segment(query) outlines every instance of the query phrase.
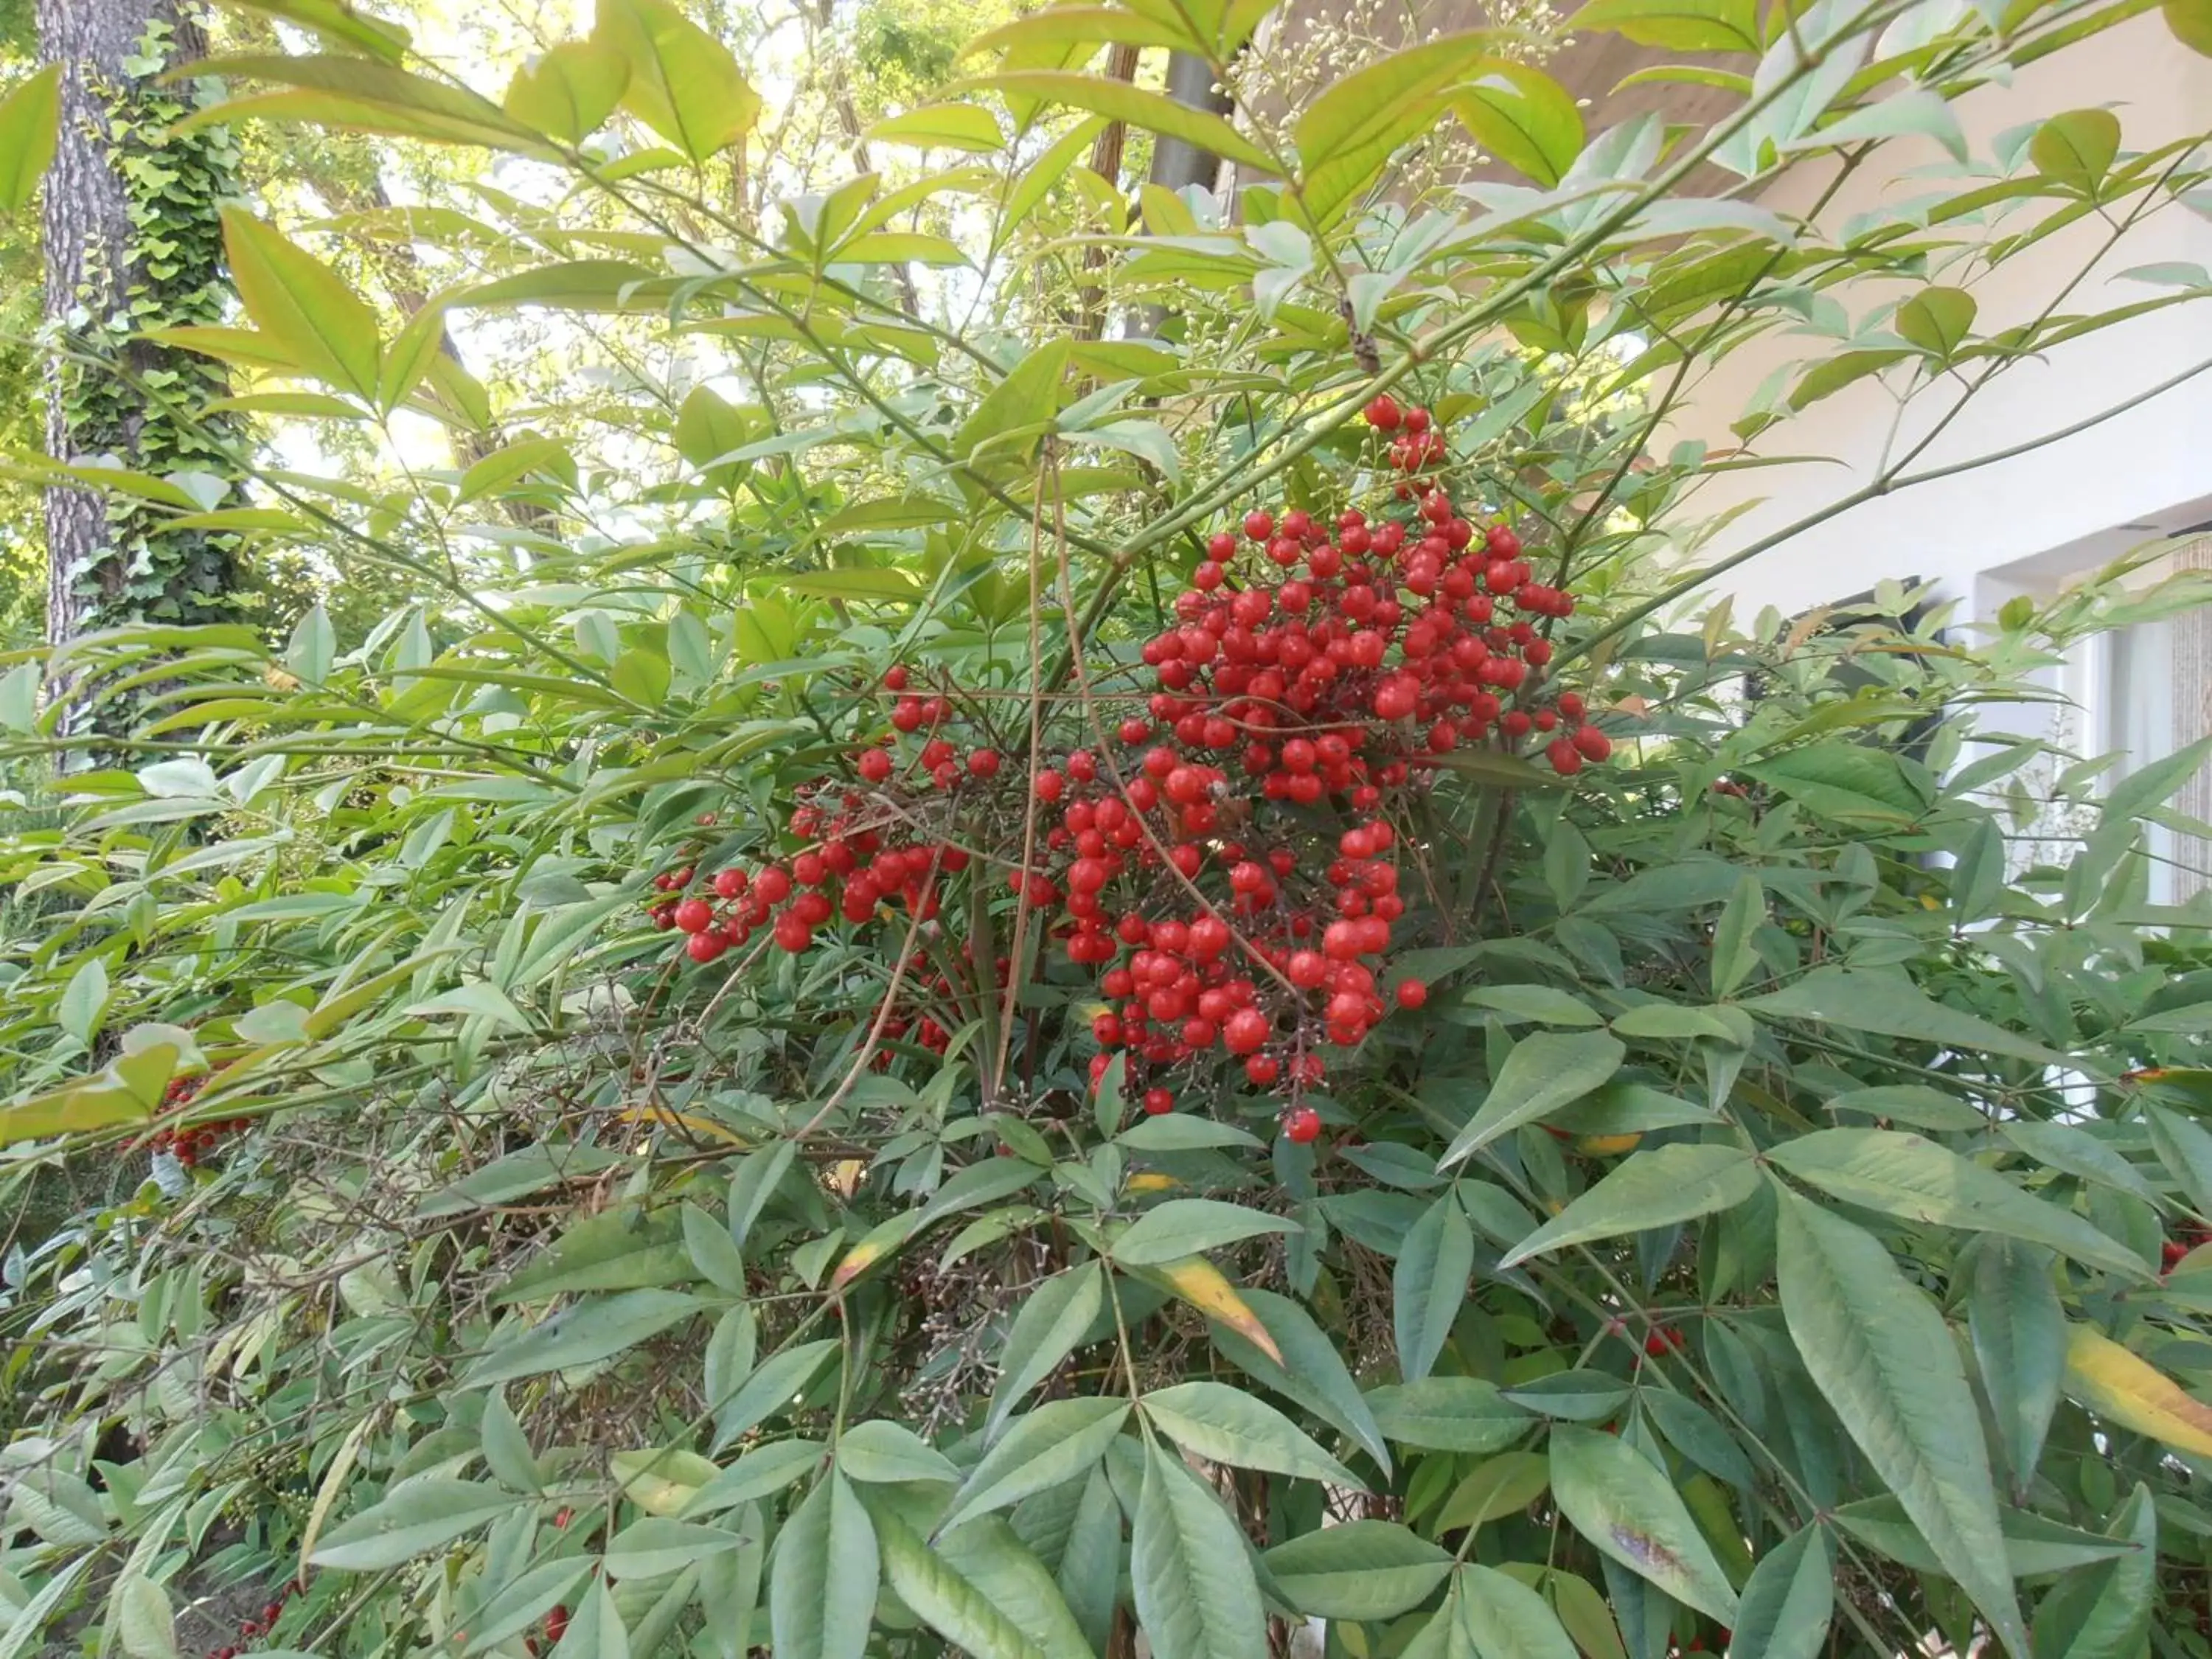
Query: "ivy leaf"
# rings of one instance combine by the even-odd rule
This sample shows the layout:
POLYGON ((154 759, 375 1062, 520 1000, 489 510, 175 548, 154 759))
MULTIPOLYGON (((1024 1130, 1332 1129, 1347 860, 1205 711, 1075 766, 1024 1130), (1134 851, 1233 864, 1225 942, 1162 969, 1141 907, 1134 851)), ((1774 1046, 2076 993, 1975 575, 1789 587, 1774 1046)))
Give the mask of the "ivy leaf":
POLYGON ((1815 1524, 1795 1533, 1759 1561, 1745 1584, 1726 1659, 1817 1659, 1826 1646, 1832 1612, 1833 1565, 1826 1533, 1815 1524))
POLYGON ((758 118, 763 102, 726 46, 685 16, 670 0, 599 0, 592 40, 629 66, 622 104, 696 163, 744 139, 758 118))
POLYGON ((1881 1241, 1791 1192, 1780 1195, 1778 1260, 1782 1307, 1799 1358, 1876 1474, 1896 1496, 1946 1568, 2011 1651, 2025 1656, 2029 1648, 2010 1581, 1996 1498, 1979 1419, 1950 1334, 1932 1302, 1906 1279, 1881 1241))
POLYGON ((1723 1145, 1677 1144, 1636 1152, 1549 1222, 1523 1240, 1498 1263, 1502 1271, 1537 1255, 1590 1239, 1644 1231, 1734 1207, 1749 1199, 1760 1185, 1755 1156, 1741 1147, 1723 1145))
POLYGON ((1267 1620, 1244 1537, 1212 1491, 1200 1483, 1179 1460, 1148 1443, 1133 1532, 1131 1576, 1138 1619, 1157 1659, 1267 1659, 1267 1620))
POLYGON ((1458 1132, 1438 1164, 1439 1170, 1449 1168, 1521 1124, 1538 1121, 1591 1093, 1612 1079, 1626 1055, 1626 1046, 1607 1031, 1535 1034, 1521 1040, 1498 1070, 1487 1096, 1472 1120, 1458 1132))
POLYGON ((377 392, 381 357, 374 313, 330 268, 260 221, 234 207, 221 210, 227 261, 242 303, 264 335, 278 344, 303 370, 347 392, 372 402, 377 392))
POLYGON ((834 1469, 812 1489, 778 1533, 770 1565, 769 1607, 773 1650, 780 1659, 863 1659, 873 1621, 879 1563, 878 1538, 868 1513, 844 1478, 834 1469))
POLYGON ((1784 1140, 1771 1150, 1768 1160, 1783 1170, 1845 1202, 1917 1222, 1996 1233, 2060 1250, 2090 1266, 2132 1279, 2148 1279, 2150 1273, 2135 1254, 2086 1220, 2019 1188, 2003 1176, 1915 1133, 1871 1128, 1836 1128, 1784 1140))
POLYGON ((1474 1242, 1471 1224, 1455 1194, 1449 1191, 1428 1208, 1408 1232, 1393 1272, 1393 1322, 1401 1375, 1410 1383, 1428 1376, 1463 1306, 1474 1264, 1474 1242))
POLYGON ((38 70, 0 101, 0 212, 12 216, 30 203, 57 152, 59 122, 61 65, 54 64, 38 70))
POLYGON ((1669 1477, 1638 1450, 1618 1437, 1594 1430, 1560 1425, 1552 1431, 1552 1487, 1561 1514, 1601 1553, 1682 1602, 1726 1626, 1734 1624, 1737 1597, 1669 1477))

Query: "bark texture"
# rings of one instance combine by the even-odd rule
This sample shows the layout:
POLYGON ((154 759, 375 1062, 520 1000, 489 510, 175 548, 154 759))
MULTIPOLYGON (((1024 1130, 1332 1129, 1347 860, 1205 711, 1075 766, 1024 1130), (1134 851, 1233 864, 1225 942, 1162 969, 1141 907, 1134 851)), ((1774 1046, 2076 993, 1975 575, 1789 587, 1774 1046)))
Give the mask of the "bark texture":
MULTIPOLYGON (((35 0, 41 61, 62 66, 59 143, 43 197, 45 316, 58 348, 46 374, 48 451, 66 463, 112 455, 126 465, 163 474, 182 470, 230 473, 237 422, 178 418, 226 388, 221 372, 208 361, 135 337, 149 325, 218 321, 221 305, 220 237, 215 210, 236 152, 220 128, 170 138, 167 124, 190 106, 191 94, 155 86, 157 68, 204 57, 206 44, 198 24, 176 0, 35 0), (133 382, 174 399, 158 407, 133 382)), ((43 504, 49 563, 47 636, 56 643, 118 620, 214 621, 237 586, 234 538, 161 531, 157 521, 77 489, 50 489, 43 504)))

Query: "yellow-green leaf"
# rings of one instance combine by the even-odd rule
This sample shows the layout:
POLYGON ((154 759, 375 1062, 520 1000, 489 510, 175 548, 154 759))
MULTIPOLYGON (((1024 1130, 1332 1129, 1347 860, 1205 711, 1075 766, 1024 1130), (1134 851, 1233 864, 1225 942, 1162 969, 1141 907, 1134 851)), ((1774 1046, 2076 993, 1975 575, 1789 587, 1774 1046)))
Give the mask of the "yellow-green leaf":
POLYGON ((1206 152, 1267 173, 1275 172, 1275 161, 1220 116, 1180 104, 1163 94, 1109 78, 1065 70, 1013 70, 959 82, 950 90, 988 89, 1079 109, 1185 141, 1206 152))
POLYGON ((861 136, 871 141, 896 143, 921 149, 947 149, 975 153, 993 153, 1003 148, 1006 142, 996 120, 987 109, 970 104, 942 103, 926 106, 872 124, 861 136))
POLYGON ((60 65, 50 64, 15 88, 0 105, 0 211, 13 215, 29 203, 53 158, 58 137, 60 65))
POLYGON ((1454 100, 1453 107, 1463 125, 1495 157, 1548 187, 1557 185, 1583 149, 1585 126, 1572 99, 1557 82, 1540 70, 1501 58, 1481 63, 1478 78, 1454 100))
POLYGON ((1757 52, 1761 49, 1755 0, 1593 0, 1569 18, 1566 27, 1571 31, 1594 29, 1618 33, 1641 45, 1678 50, 1757 52))
POLYGON ((246 313, 303 370, 358 397, 374 398, 379 384, 380 352, 374 313, 328 267, 267 225, 235 208, 222 210, 227 259, 246 313))
POLYGON ((2090 1412, 2195 1457, 2212 1458, 2212 1409, 2188 1395, 2177 1383, 2130 1351, 2088 1325, 2076 1325, 2069 1332, 2065 1385, 2067 1394, 2090 1412))
POLYGON ((2105 109, 2081 109, 2055 115, 2043 124, 2030 143, 2029 156, 2037 171, 2047 178, 2088 194, 2094 194, 2118 153, 2122 131, 2118 118, 2105 109))
POLYGON ((628 58, 599 40, 570 40, 557 45, 519 68, 503 99, 503 107, 515 120, 573 144, 598 130, 617 106, 629 84, 631 71, 628 58))
POLYGON ((1468 77, 1474 66, 1493 59, 1496 35, 1474 30, 1395 52, 1334 82, 1301 114, 1294 131, 1301 176, 1297 197, 1314 224, 1325 224, 1372 180, 1395 150, 1431 129, 1449 91, 1468 77))
POLYGON ((758 118, 763 103, 727 48, 666 0, 600 0, 592 40, 627 62, 629 75, 622 105, 696 162, 744 139, 758 118))

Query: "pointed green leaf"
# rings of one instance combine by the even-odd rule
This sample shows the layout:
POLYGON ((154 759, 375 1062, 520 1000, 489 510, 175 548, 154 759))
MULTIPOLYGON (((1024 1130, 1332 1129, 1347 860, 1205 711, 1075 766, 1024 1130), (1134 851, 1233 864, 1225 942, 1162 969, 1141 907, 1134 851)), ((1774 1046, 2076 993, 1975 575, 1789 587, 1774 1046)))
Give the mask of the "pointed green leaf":
POLYGON ((1486 1097, 1472 1120, 1457 1133, 1438 1164, 1449 1168, 1521 1124, 1538 1121, 1593 1092, 1613 1078, 1626 1054, 1626 1046, 1607 1031, 1546 1033, 1531 1035, 1516 1044, 1497 1074, 1486 1097))
POLYGON ((1354 1491, 1365 1491, 1364 1482, 1323 1450, 1276 1408, 1228 1384, 1200 1379, 1156 1390, 1144 1396, 1139 1406, 1158 1428, 1188 1452, 1213 1462, 1323 1481, 1354 1491))
POLYGON ((1474 1263, 1474 1243, 1472 1227, 1456 1195, 1448 1191, 1428 1208, 1408 1231, 1393 1273, 1393 1318, 1401 1376, 1415 1383, 1430 1374, 1464 1304, 1474 1263))
POLYGON ((1296 1609, 1310 1617, 1368 1622, 1393 1619, 1421 1604, 1451 1572, 1450 1553, 1400 1523, 1376 1520, 1357 1520, 1297 1535, 1267 1552, 1263 1558, 1272 1577, 1296 1609))
POLYGON ((49 64, 21 83, 0 104, 0 213, 14 215, 31 202, 57 151, 59 123, 61 64, 49 64))
POLYGON ((604 42, 571 40, 556 45, 517 70, 502 101, 506 112, 525 125, 569 143, 577 143, 598 130, 617 106, 629 81, 629 60, 604 42))
POLYGON ((1517 1245, 1499 1264, 1502 1270, 1541 1253, 1590 1239, 1643 1231, 1734 1207, 1751 1197, 1760 1183, 1754 1155, 1735 1146, 1679 1144, 1637 1151, 1553 1218, 1517 1245))
POLYGON ((2002 1054, 2043 1064, 2062 1064, 2063 1055, 1973 1014, 1936 1002, 1905 975, 1884 971, 1821 967, 1783 990, 1744 1000, 1741 1006, 1764 1019, 1795 1019, 1936 1045, 1967 1053, 2002 1054))
POLYGON ((696 163, 743 140, 760 116, 762 100, 745 78, 728 48, 691 21, 670 0, 600 0, 592 41, 627 64, 629 79, 621 98, 623 106, 696 163))
POLYGON ((281 346, 304 370, 348 392, 373 402, 377 393, 380 362, 378 326, 374 313, 331 269, 260 221, 235 208, 224 207, 221 214, 228 264, 242 303, 263 334, 281 346))
POLYGON ((2045 1437, 2063 1391, 2067 1343, 2065 1316, 2052 1275, 2053 1256, 2043 1249, 1993 1237, 1978 1249, 1967 1306, 1971 1334, 1980 1376, 2016 1493, 2024 1494, 2040 1459, 2045 1437))
POLYGON ((2002 1176, 1914 1133, 1869 1128, 1839 1128, 1821 1131, 1779 1142, 1768 1154, 1774 1165, 1838 1200, 1916 1222, 1995 1233, 2060 1250, 2090 1266, 2137 1280, 2150 1275, 2135 1254, 2086 1220, 2019 1188, 2002 1176))
POLYGON ((1084 1476, 1106 1451, 1127 1420, 1129 1407, 1126 1401, 1102 1397, 1082 1397, 1049 1402, 1012 1424, 996 1445, 977 1463, 957 1494, 939 1531, 949 1531, 969 1518, 1017 1504, 1032 1494, 1084 1476))
POLYGON ((869 1515, 844 1478, 833 1469, 808 1495, 777 1534, 769 1572, 769 1607, 773 1650, 780 1659, 863 1659, 873 1621, 879 1563, 877 1534, 869 1515))
POLYGON ((1273 159, 1220 116, 1181 104, 1162 94, 1103 76, 1063 70, 1009 70, 956 82, 945 90, 955 94, 971 90, 995 90, 1013 98, 1034 99, 1107 117, 1154 133, 1183 140, 1201 150, 1270 175, 1276 170, 1273 159))
POLYGON ((1780 1194, 1779 1273, 1783 1310, 1801 1361, 1876 1474, 1896 1497, 1945 1566, 2014 1654, 2025 1656, 2028 1645, 2008 1575, 1996 1498, 1978 1416, 1948 1328, 1928 1297, 1906 1279, 1885 1247, 1869 1234, 1790 1192, 1780 1194))
POLYGON ((2110 1534, 2136 1546, 2127 1554, 2063 1578, 2037 1608, 2033 1634, 2035 1659, 2130 1659, 2146 1652, 2157 1595, 2157 1513, 2149 1489, 2139 1482, 2110 1528, 2110 1534))
POLYGON ((885 1579, 902 1601, 919 1618, 963 1651, 981 1659, 1053 1659, 980 1589, 886 1507, 878 1510, 874 1520, 885 1579))
POLYGON ((617 1295, 577 1301, 543 1323, 493 1345, 460 1380, 463 1388, 484 1387, 528 1376, 596 1364, 641 1344, 698 1311, 698 1298, 667 1289, 638 1289, 617 1295))
POLYGON ((1833 1563, 1825 1531, 1816 1525, 1803 1528, 1780 1544, 1759 1562, 1744 1588, 1726 1659, 1817 1659, 1826 1648, 1832 1608, 1833 1563))
POLYGON ((1485 1454, 1500 1450, 1522 1437, 1536 1419, 1528 1412, 1506 1400, 1493 1382, 1465 1376, 1431 1376, 1414 1384, 1388 1385, 1371 1390, 1366 1397, 1383 1435, 1393 1443, 1418 1449, 1485 1454))
POLYGON ((1554 1612, 1539 1592, 1518 1579, 1491 1568, 1470 1563, 1459 1570, 1461 1620, 1481 1659, 1578 1659, 1577 1650, 1554 1612))
POLYGON ((1593 1430, 1561 1425, 1552 1431, 1553 1491, 1562 1515, 1601 1553, 1653 1583, 1669 1595, 1727 1626, 1734 1622, 1737 1600, 1726 1576, 1668 1475, 1621 1438, 1593 1430))
POLYGON ((995 1439, 1011 1413, 1026 1395, 1065 1360, 1104 1308, 1106 1285, 1103 1266, 1095 1261, 1069 1268, 1036 1286, 1023 1303, 999 1357, 1000 1376, 985 1422, 986 1441, 995 1439))
POLYGON ((1285 1218, 1213 1200, 1175 1198, 1152 1207, 1122 1233, 1111 1248, 1115 1260, 1136 1266, 1158 1267, 1252 1237, 1302 1231, 1297 1224, 1285 1218))
POLYGON ((530 1500, 481 1483, 432 1476, 419 1476, 392 1486, 380 1502, 323 1534, 307 1559, 315 1565, 346 1571, 373 1572, 395 1566, 473 1530, 530 1500))
POLYGON ((1139 1622, 1157 1659, 1268 1659, 1267 1620, 1245 1539, 1213 1492, 1199 1482, 1180 1461, 1148 1443, 1133 1533, 1131 1576, 1139 1622))

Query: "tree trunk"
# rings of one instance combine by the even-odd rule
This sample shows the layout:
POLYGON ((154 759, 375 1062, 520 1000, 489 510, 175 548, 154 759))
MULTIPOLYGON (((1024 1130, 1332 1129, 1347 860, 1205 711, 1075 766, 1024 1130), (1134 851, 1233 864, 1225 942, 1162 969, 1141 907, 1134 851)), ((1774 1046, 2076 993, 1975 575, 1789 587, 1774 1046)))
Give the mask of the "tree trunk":
MULTIPOLYGON (((224 295, 218 203, 235 190, 236 148, 228 131, 216 126, 176 135, 169 127, 197 106, 192 91, 155 83, 163 67, 204 56, 204 36, 178 0, 35 0, 41 60, 63 66, 58 152, 44 191, 45 313, 56 349, 46 370, 47 446, 56 459, 77 464, 110 456, 127 467, 161 475, 185 471, 234 479, 243 425, 235 416, 204 414, 204 403, 228 392, 227 377, 210 360, 140 338, 148 327, 220 322, 224 295)), ((150 508, 74 489, 48 489, 44 502, 49 566, 47 635, 57 644, 92 629, 134 621, 199 623, 232 617, 238 580, 235 537, 169 530, 150 508)))

